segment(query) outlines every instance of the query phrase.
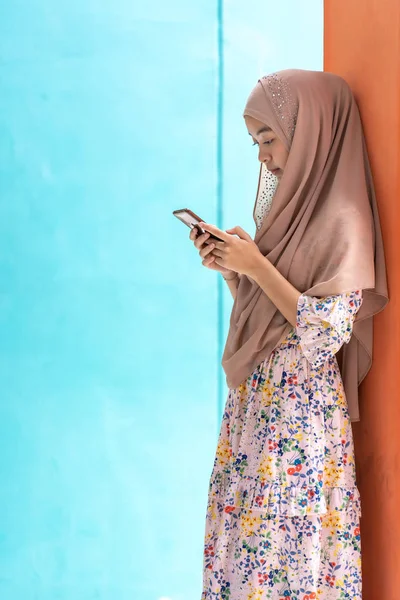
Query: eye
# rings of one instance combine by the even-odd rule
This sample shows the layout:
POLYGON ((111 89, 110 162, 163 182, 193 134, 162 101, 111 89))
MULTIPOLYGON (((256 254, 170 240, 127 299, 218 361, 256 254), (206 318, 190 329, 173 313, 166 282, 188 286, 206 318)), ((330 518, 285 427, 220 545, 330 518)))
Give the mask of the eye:
MULTIPOLYGON (((275 138, 268 140, 262 143, 268 145, 272 144, 272 142, 273 142, 275 138)), ((259 145, 258 142, 254 141, 252 145, 255 146, 255 145, 259 145)))

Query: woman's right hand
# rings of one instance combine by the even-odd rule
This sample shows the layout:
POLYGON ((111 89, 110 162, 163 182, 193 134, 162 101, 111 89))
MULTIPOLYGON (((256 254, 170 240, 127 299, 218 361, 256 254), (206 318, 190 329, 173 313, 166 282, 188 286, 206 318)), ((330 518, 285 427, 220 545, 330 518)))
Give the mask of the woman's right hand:
POLYGON ((189 238, 194 242, 195 247, 197 248, 202 259, 202 265, 212 270, 217 271, 221 273, 221 274, 228 279, 232 278, 233 279, 236 272, 218 265, 215 262, 215 257, 211 255, 213 250, 215 246, 211 243, 209 244, 205 243, 211 235, 207 232, 200 235, 196 227, 192 227, 189 238))

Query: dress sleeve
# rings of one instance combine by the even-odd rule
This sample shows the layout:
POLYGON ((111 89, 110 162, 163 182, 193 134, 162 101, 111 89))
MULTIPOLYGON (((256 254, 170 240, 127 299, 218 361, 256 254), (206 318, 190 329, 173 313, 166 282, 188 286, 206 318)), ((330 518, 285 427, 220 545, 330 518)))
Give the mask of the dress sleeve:
POLYGON ((354 319, 362 303, 362 290, 320 298, 301 295, 298 301, 296 331, 303 352, 308 361, 314 366, 319 366, 336 354, 344 343, 348 343, 351 337, 354 319))

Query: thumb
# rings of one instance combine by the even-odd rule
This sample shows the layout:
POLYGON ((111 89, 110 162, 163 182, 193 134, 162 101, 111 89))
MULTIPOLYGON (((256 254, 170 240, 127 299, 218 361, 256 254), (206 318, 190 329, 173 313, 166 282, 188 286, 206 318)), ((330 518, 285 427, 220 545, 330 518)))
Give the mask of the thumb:
POLYGON ((253 241, 253 240, 250 235, 246 232, 241 228, 241 227, 237 226, 231 229, 225 231, 231 234, 235 234, 241 239, 243 239, 247 241, 253 241))

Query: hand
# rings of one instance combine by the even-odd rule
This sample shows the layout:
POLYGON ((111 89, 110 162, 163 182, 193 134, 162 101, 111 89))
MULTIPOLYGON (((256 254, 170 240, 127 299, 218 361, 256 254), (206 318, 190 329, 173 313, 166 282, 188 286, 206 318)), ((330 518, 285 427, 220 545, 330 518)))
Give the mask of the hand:
POLYGON ((210 244, 206 243, 211 234, 205 233, 201 235, 197 234, 199 233, 196 227, 191 229, 190 235, 190 239, 194 242, 195 247, 199 250, 200 257, 202 258, 202 265, 212 270, 217 271, 221 273, 225 277, 228 279, 232 278, 233 279, 236 274, 235 272, 229 269, 220 266, 216 264, 216 257, 211 254, 215 247, 214 243, 210 244))
POLYGON ((226 231, 226 232, 212 225, 200 223, 200 226, 206 231, 217 236, 223 240, 222 242, 214 242, 215 248, 211 253, 215 258, 215 265, 239 273, 247 275, 251 277, 253 272, 258 267, 263 256, 251 236, 240 227, 235 227, 226 231))

